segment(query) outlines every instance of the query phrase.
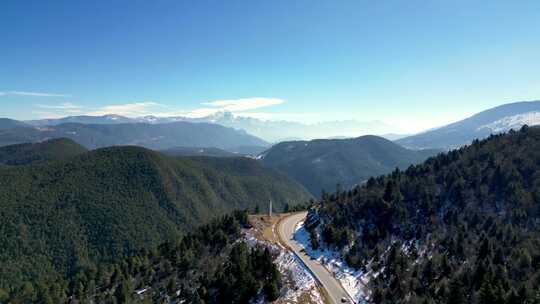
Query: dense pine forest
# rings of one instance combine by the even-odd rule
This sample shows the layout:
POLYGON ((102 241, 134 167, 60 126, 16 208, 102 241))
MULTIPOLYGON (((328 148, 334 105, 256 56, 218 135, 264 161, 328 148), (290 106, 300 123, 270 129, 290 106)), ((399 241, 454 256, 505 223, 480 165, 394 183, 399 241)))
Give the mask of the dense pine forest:
MULTIPOLYGON (((241 158, 168 157, 156 152, 137 147, 113 147, 83 153, 60 160, 31 162, 26 165, 0 166, 0 258, 0 303, 10 294, 35 294, 43 284, 56 290, 50 293, 57 294, 68 290, 64 283, 50 285, 51 282, 69 282, 79 274, 82 269, 91 269, 117 262, 134 255, 144 249, 150 250, 165 242, 174 243, 179 237, 218 216, 237 210, 264 208, 272 199, 276 210, 282 210, 285 206, 308 201, 311 197, 304 188, 280 173, 263 167, 254 159, 241 158)), ((28 146, 16 146, 23 150, 26 156, 28 146)))
POLYGON ((341 191, 324 197, 320 204, 310 210, 307 226, 310 230, 314 247, 326 245, 341 250, 348 264, 358 269, 372 269, 378 276, 370 281, 371 299, 373 303, 473 303, 477 304, 498 303, 540 303, 540 128, 524 127, 519 131, 511 131, 507 134, 495 135, 466 147, 430 158, 423 164, 410 167, 404 171, 397 169, 389 175, 369 179, 365 184, 350 191, 341 191))
POLYGON ((55 160, 64 160, 87 152, 86 149, 70 139, 62 138, 36 143, 26 143, 0 147, 0 164, 8 165, 12 166, 33 164, 55 160))
POLYGON ((139 253, 114 264, 93 266, 80 268, 71 280, 52 281, 35 283, 30 281, 10 292, 3 291, 0 295, 0 302, 19 303, 147 303, 177 302, 194 303, 246 303, 257 297, 263 297, 270 301, 278 297, 281 286, 281 278, 279 272, 273 263, 273 255, 265 248, 251 248, 241 240, 241 229, 248 226, 246 212, 235 212, 230 216, 224 216, 172 242, 164 243, 154 249, 144 249, 139 253))
POLYGON ((322 191, 332 191, 338 183, 345 188, 351 188, 372 176, 377 176, 391 172, 395 167, 406 168, 412 164, 417 164, 436 154, 439 150, 423 150, 417 151, 407 149, 379 136, 366 135, 357 138, 341 139, 320 139, 308 141, 298 141, 282 142, 275 145, 261 155, 262 161, 265 166, 281 170, 299 182, 315 196, 320 198, 322 191))

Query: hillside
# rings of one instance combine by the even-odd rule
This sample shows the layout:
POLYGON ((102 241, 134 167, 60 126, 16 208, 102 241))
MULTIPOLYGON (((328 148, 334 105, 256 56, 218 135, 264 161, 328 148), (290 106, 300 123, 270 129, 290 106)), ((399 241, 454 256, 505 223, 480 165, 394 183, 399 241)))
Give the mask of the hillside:
POLYGON ((24 123, 19 121, 6 118, 0 118, 0 130, 13 129, 11 128, 22 127, 28 127, 28 125, 24 123))
POLYGON ((44 127, 30 128, 17 128, 5 130, 0 130, 0 146, 30 142, 37 142, 52 138, 58 138, 63 137, 71 139, 89 149, 120 145, 134 145, 159 150, 180 146, 189 147, 213 147, 224 149, 246 145, 265 146, 269 145, 262 140, 247 133, 218 125, 202 123, 176 122, 174 123, 153 125, 140 123, 104 124, 88 124, 70 123, 44 127))
POLYGON ((521 102, 511 103, 496 107, 479 113, 469 118, 432 130, 397 140, 396 142, 403 146, 418 149, 434 148, 447 150, 469 144, 475 139, 482 139, 487 137, 491 134, 495 134, 508 131, 511 129, 518 130, 521 126, 526 125, 532 126, 540 124, 540 101, 532 101, 530 102, 521 102))
POLYGON ((221 157, 235 157, 240 155, 230 152, 221 149, 209 147, 207 148, 199 147, 174 147, 165 150, 159 151, 162 153, 171 156, 198 156, 221 157))
POLYGON ((100 267, 98 271, 91 267, 79 269, 76 275, 70 283, 61 281, 39 282, 25 282, 25 288, 17 289, 2 293, 0 288, 0 302, 5 303, 182 303, 246 303, 251 302, 261 295, 270 300, 277 299, 282 285, 281 274, 272 262, 274 257, 267 248, 249 246, 244 241, 242 229, 248 227, 246 212, 234 212, 231 216, 227 215, 214 220, 210 223, 202 226, 173 242, 164 243, 151 250, 143 250, 139 253, 107 267, 100 267))
POLYGON ((135 253, 142 248, 152 248, 165 241, 171 240, 216 216, 233 210, 258 207, 263 211, 271 198, 277 211, 287 204, 301 203, 312 198, 303 188, 280 173, 264 168, 255 160, 244 158, 172 158, 138 147, 115 147, 91 151, 64 161, 58 161, 26 166, 0 167, 0 209, 2 219, 0 225, 0 257, 2 264, 0 271, 0 290, 7 290, 29 280, 35 284, 41 281, 52 281, 73 277, 78 269, 105 265, 135 253))
POLYGON ((339 251, 350 266, 364 270, 372 303, 534 303, 538 300, 540 271, 540 167, 540 128, 524 128, 520 131, 491 137, 467 147, 431 158, 421 165, 369 180, 366 184, 351 191, 336 193, 327 197, 315 208, 311 209, 307 226, 311 233, 312 245, 332 248, 339 251))
POLYGON ((0 164, 9 165, 24 165, 46 161, 57 160, 63 160, 87 152, 87 150, 70 139, 60 138, 38 143, 27 143, 0 147, 0 164))
POLYGON ((285 142, 275 145, 260 156, 265 166, 278 169, 288 174, 306 187, 314 196, 319 196, 322 190, 329 192, 335 191, 337 183, 347 189, 366 180, 370 177, 390 172, 397 167, 404 168, 412 164, 419 163, 435 153, 435 151, 417 151, 409 150, 383 138, 375 136, 364 136, 358 138, 348 139, 320 140, 285 142))
POLYGON ((228 149, 231 152, 240 154, 245 155, 253 156, 254 157, 260 154, 268 149, 268 145, 264 146, 257 146, 251 145, 253 146, 239 146, 228 149))

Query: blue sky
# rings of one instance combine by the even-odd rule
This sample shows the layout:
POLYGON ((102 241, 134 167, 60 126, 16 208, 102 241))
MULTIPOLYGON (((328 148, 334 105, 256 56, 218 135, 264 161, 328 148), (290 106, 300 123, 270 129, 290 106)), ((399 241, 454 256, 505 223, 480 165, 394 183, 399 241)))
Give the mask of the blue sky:
POLYGON ((476 1, 472 0, 432 1, 154 1, 41 1, 7 0, 0 3, 0 94, 1 116, 22 119, 81 114, 117 113, 132 116, 148 114, 197 116, 225 109, 245 116, 310 122, 342 119, 381 120, 397 126, 404 132, 414 132, 460 119, 479 111, 508 102, 540 99, 540 1, 476 1))

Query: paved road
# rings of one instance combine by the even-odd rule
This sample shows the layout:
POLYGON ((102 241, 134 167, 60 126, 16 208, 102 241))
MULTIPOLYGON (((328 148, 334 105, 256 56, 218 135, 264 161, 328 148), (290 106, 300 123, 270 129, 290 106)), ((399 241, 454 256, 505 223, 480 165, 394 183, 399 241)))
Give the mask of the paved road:
POLYGON ((317 261, 312 259, 306 254, 302 250, 303 247, 293 239, 293 236, 297 223, 304 220, 308 212, 302 212, 287 217, 281 220, 277 228, 277 232, 282 242, 285 242, 285 245, 294 251, 297 255, 311 271, 316 277, 328 294, 333 304, 343 303, 341 301, 342 298, 350 299, 348 295, 337 280, 317 261))

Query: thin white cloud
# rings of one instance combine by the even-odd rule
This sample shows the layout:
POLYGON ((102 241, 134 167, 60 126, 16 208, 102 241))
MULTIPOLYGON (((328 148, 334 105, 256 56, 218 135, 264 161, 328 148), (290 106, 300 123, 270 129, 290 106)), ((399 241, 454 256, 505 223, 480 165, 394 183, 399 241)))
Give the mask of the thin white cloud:
MULTIPOLYGON (((182 116, 184 116, 190 118, 200 118, 214 114, 224 110, 221 108, 198 108, 188 111, 181 111, 176 113, 176 115, 182 116)), ((170 116, 176 116, 172 115, 170 116)))
MULTIPOLYGON (((34 111, 33 114, 36 115, 37 119, 57 119, 72 115, 72 114, 66 111, 67 112, 59 112, 41 111, 34 111)), ((73 113, 73 115, 77 114, 78 115, 81 113, 73 113)))
POLYGON ((52 117, 59 117, 77 114, 78 115, 85 115, 98 116, 110 114, 123 115, 121 116, 134 117, 148 115, 157 111, 161 110, 162 105, 149 101, 144 102, 138 102, 122 104, 109 105, 101 107, 91 108, 78 105, 68 102, 53 105, 49 104, 36 104, 35 106, 40 109, 44 109, 45 111, 39 110, 35 112, 41 117, 46 117, 46 115, 50 115, 52 117))
POLYGON ((285 102, 283 99, 262 97, 254 97, 250 98, 245 98, 225 100, 219 100, 201 103, 204 105, 210 107, 204 107, 198 108, 188 111, 183 111, 180 115, 192 118, 200 118, 220 112, 226 111, 245 116, 249 116, 249 112, 245 112, 247 111, 281 104, 285 102))
POLYGON ((38 92, 18 91, 7 91, 5 92, 0 92, 0 96, 20 96, 41 97, 69 97, 72 95, 62 94, 50 93, 38 92))
POLYGON ((206 105, 220 108, 227 111, 236 112, 251 110, 281 104, 285 102, 284 100, 277 98, 254 97, 252 98, 247 98, 228 100, 219 100, 203 103, 203 105, 206 105))
POLYGON ((153 115, 160 112, 164 106, 158 103, 150 101, 143 102, 138 102, 122 104, 110 105, 99 108, 88 112, 87 115, 102 115, 113 114, 120 115, 128 117, 135 117, 149 115, 153 115))
POLYGON ((39 104, 35 106, 46 109, 56 109, 60 110, 77 109, 81 109, 82 107, 69 102, 65 102, 57 105, 51 105, 39 104))
POLYGON ((147 101, 119 104, 108 105, 100 107, 91 108, 81 106, 68 102, 53 105, 37 104, 36 106, 47 111, 39 111, 41 118, 44 112, 55 117, 73 115, 71 114, 98 116, 110 114, 114 114, 129 117, 138 117, 150 115, 159 117, 182 116, 192 118, 200 118, 214 114, 218 112, 228 111, 240 116, 267 119, 281 119, 295 115, 295 114, 255 112, 248 112, 251 110, 282 104, 284 100, 276 98, 272 98, 254 97, 229 100, 219 100, 201 103, 207 107, 202 107, 189 110, 185 110, 176 108, 151 101, 147 101))
POLYGON ((74 104, 70 102, 67 102, 58 104, 54 105, 44 104, 40 104, 34 105, 41 110, 34 111, 41 118, 56 118, 63 117, 71 115, 79 115, 83 114, 84 108, 78 105, 74 104))
POLYGON ((259 119, 264 120, 291 120, 295 121, 297 120, 304 121, 308 120, 318 119, 320 115, 316 113, 301 113, 279 112, 240 112, 235 114, 236 116, 243 117, 247 117, 259 119))

